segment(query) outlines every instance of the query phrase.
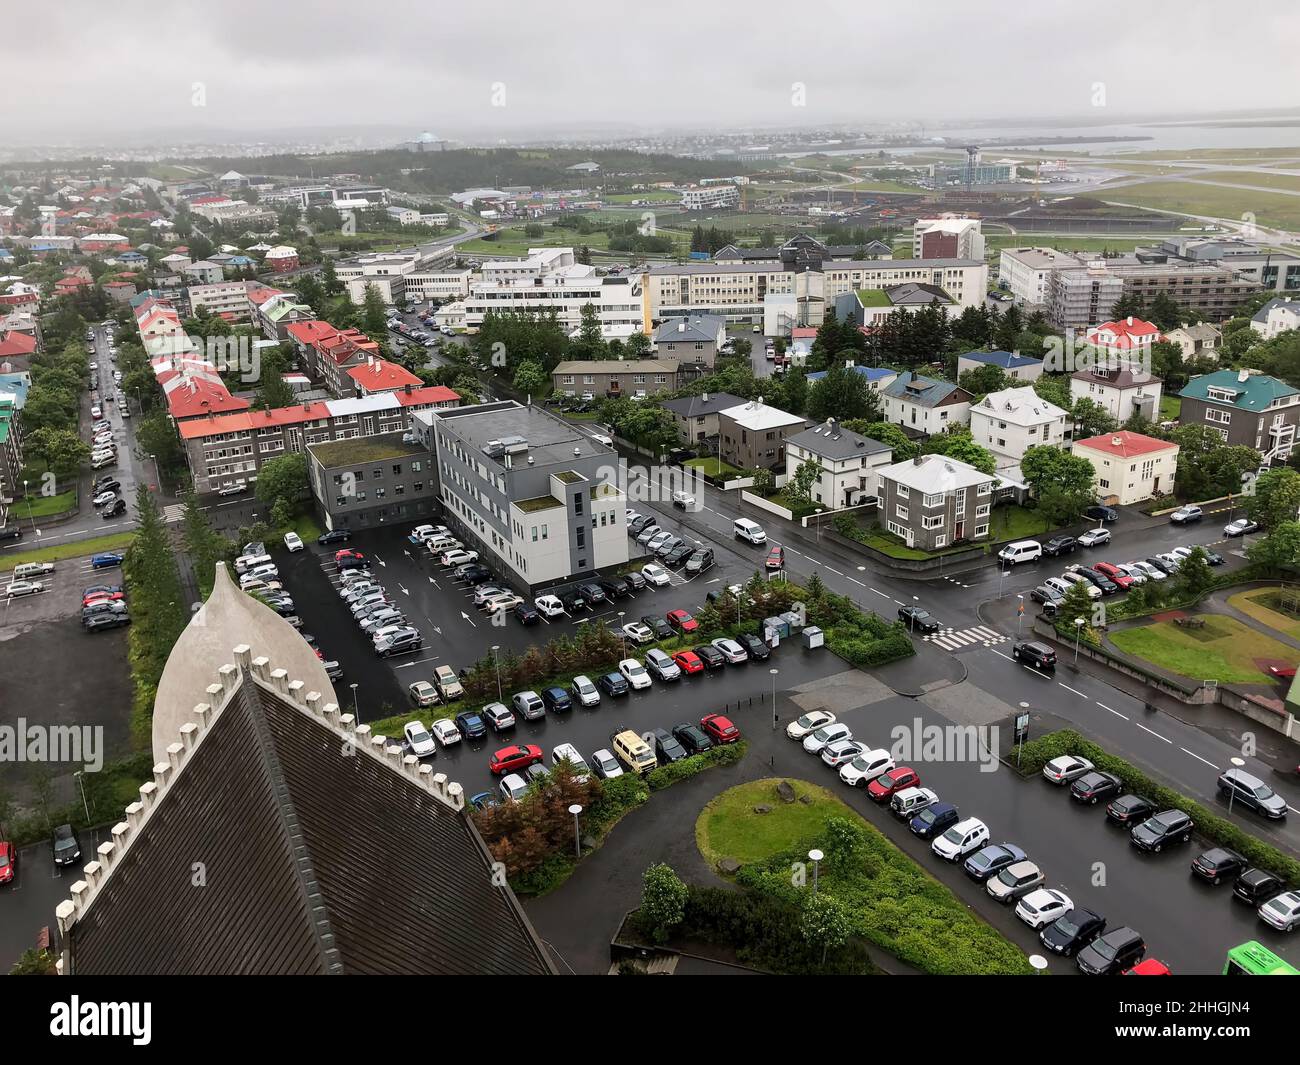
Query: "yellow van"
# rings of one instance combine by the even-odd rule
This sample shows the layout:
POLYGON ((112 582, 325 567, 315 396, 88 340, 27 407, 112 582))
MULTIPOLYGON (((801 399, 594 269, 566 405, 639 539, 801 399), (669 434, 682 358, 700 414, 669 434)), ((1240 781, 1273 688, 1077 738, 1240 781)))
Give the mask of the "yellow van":
POLYGON ((615 757, 630 771, 647 774, 657 766, 657 759, 652 749, 641 736, 631 730, 625 730, 615 735, 612 740, 612 746, 615 757))

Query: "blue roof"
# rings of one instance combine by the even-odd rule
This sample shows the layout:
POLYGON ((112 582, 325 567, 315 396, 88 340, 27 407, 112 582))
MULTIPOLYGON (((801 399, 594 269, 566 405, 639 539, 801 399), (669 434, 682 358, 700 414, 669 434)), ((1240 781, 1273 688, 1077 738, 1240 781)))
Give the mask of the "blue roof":
POLYGON ((1041 365, 1042 360, 1005 351, 1000 350, 991 352, 976 351, 966 352, 959 355, 959 359, 973 361, 984 364, 995 365, 1005 369, 1019 368, 1034 365, 1041 365))
MULTIPOLYGON (((897 372, 886 368, 855 365, 852 370, 870 381, 878 381, 890 377, 897 376, 897 372)), ((807 374, 807 381, 814 382, 823 379, 829 371, 820 371, 807 374)))
POLYGON ((24 409, 28 390, 31 384, 31 378, 28 372, 23 371, 8 373, 0 373, 0 393, 9 393, 15 395, 15 406, 20 410, 24 409))

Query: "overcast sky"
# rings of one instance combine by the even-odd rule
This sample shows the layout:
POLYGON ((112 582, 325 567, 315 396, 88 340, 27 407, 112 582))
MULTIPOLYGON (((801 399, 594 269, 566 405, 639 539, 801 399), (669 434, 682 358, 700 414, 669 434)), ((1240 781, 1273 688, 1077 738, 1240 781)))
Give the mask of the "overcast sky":
POLYGON ((950 120, 1052 116, 1122 120, 1131 115, 1300 105, 1294 49, 1300 38, 1300 6, 1241 0, 1100 0, 1087 4, 1042 0, 998 4, 926 0, 726 0, 654 0, 555 5, 515 0, 460 4, 391 0, 371 6, 322 0, 218 0, 214 3, 75 0, 67 3, 5 4, 0 137, 49 140, 119 133, 244 131, 376 124, 474 140, 604 126, 646 129, 922 121, 933 129, 950 120), (791 103, 794 82, 804 83, 806 106, 791 103), (1096 83, 1103 83, 1105 107, 1093 107, 1096 83))

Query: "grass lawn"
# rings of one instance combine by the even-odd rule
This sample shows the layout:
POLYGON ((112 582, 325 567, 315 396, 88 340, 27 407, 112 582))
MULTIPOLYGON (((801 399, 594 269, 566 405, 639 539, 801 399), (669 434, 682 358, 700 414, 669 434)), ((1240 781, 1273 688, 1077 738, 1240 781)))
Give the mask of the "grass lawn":
MULTIPOLYGON (((1137 236, 1129 234, 1117 234, 1107 237, 1077 237, 1050 235, 1034 235, 1022 233, 1015 235, 997 234, 986 234, 986 251, 990 253, 1007 248, 1023 247, 1029 244, 1048 247, 1062 251, 1088 251, 1092 252, 1113 251, 1132 251, 1135 247, 1149 243, 1161 235, 1137 236)), ((911 236, 907 235, 907 244, 911 244, 911 236)))
POLYGON ((702 474, 719 479, 729 479, 744 476, 743 471, 715 457, 707 456, 688 460, 683 465, 699 470, 702 474))
POLYGON ((904 193, 917 195, 924 191, 915 186, 887 180, 865 180, 836 186, 836 191, 854 191, 892 193, 904 193))
POLYGON ((1039 511, 1015 505, 1006 505, 993 508, 990 515, 990 535, 993 542, 1021 539, 1037 536, 1049 531, 1050 523, 1039 511))
POLYGON ((21 553, 0 553, 0 564, 10 567, 29 562, 55 562, 68 559, 86 557, 98 553, 123 550, 133 541, 134 533, 118 533, 109 535, 31 550, 21 553))
POLYGON ((859 817, 828 789, 800 781, 790 781, 797 794, 809 796, 811 803, 784 803, 775 795, 775 781, 768 779, 735 787, 710 800, 696 822, 697 847, 713 868, 723 857, 732 857, 744 864, 765 859, 800 842, 821 835, 830 817, 859 817), (763 815, 753 813, 753 807, 761 804, 771 806, 771 812, 763 815))
POLYGON ((1162 396, 1159 412, 1159 417, 1161 421, 1172 420, 1178 420, 1181 410, 1181 399, 1176 396, 1167 396, 1162 396))
POLYGON ((14 518, 45 517, 62 514, 76 507, 76 490, 70 490, 50 496, 33 495, 16 502, 10 509, 14 518))
POLYGON ((1205 621, 1204 629, 1182 629, 1172 621, 1160 622, 1115 633, 1110 637, 1115 646, 1152 664, 1195 681, 1211 679, 1226 683, 1263 683, 1271 677, 1255 663, 1259 660, 1294 661, 1296 651, 1232 618, 1210 615, 1200 615, 1205 621))
MULTIPOLYGON (((1282 590, 1279 586, 1236 593, 1229 598, 1229 604, 1264 624, 1294 639, 1300 639, 1300 612, 1287 613, 1281 600, 1282 590)), ((1300 596, 1294 588, 1286 591, 1287 601, 1300 604, 1300 596)))
POLYGON ((1288 229, 1300 229, 1300 197, 1280 192, 1272 193, 1186 181, 1174 182, 1156 182, 1097 191, 1097 197, 1111 202, 1217 218, 1238 219, 1247 211, 1253 212, 1259 224, 1288 229))

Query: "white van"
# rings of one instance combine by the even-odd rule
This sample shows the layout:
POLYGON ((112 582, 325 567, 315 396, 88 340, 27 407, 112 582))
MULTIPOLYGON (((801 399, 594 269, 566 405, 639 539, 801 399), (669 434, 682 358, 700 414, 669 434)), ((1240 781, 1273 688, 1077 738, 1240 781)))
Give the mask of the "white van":
POLYGON ((1042 545, 1036 540, 1024 540, 1009 544, 999 552, 998 557, 1002 562, 1012 565, 1022 562, 1038 560, 1042 555, 1042 545))
POLYGON ((263 554, 261 555, 254 555, 242 556, 235 561, 235 569, 237 573, 241 575, 248 572, 257 567, 273 563, 271 556, 263 554))
POLYGON ((766 543, 767 539, 765 531, 758 524, 751 520, 742 518, 734 521, 733 528, 735 536, 755 545, 761 545, 766 543))

